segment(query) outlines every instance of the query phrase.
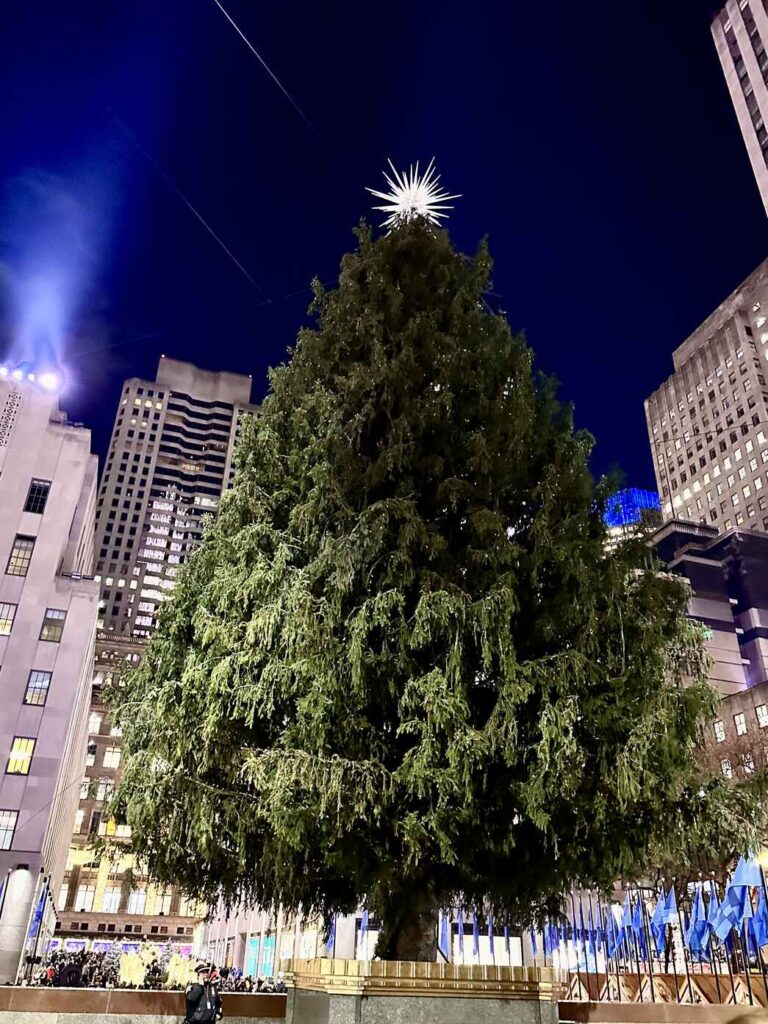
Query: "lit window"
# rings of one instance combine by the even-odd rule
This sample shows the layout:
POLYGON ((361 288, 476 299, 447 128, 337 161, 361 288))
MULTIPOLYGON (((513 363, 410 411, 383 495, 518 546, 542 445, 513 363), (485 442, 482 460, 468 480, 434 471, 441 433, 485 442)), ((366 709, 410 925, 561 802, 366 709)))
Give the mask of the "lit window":
POLYGON ((103 801, 111 799, 114 791, 114 782, 109 779, 100 779, 96 791, 96 799, 103 802, 103 801))
POLYGON ((29 775, 32 756, 35 748, 36 742, 34 738, 15 736, 13 740, 9 758, 6 767, 6 773, 10 774, 29 775))
POLYGON ((719 743, 724 742, 725 738, 725 731, 724 726, 722 721, 715 721, 714 724, 714 732, 716 740, 719 743))
POLYGON ((14 810, 0 810, 0 850, 7 850, 11 848, 18 817, 18 812, 14 810))
POLYGON ((88 722, 88 730, 89 734, 99 734, 101 727, 103 716, 96 712, 91 712, 88 722))
POLYGON ((40 635, 41 640, 59 643, 62 636, 67 614, 66 610, 47 608, 45 614, 40 635))
POLYGON ((747 731, 746 717, 745 713, 738 713, 733 716, 736 733, 739 736, 744 735, 747 731))
POLYGON ((107 768, 115 768, 119 767, 121 756, 120 748, 116 746, 105 747, 103 759, 103 766, 107 768))
POLYGON ((753 757, 749 752, 741 756, 742 768, 746 774, 751 774, 755 772, 755 765, 753 757))
POLYGON ((36 538, 17 534, 14 540, 13 546, 7 563, 6 574, 25 577, 27 574, 33 551, 36 538))
POLYGON ((721 769, 722 773, 725 777, 729 779, 733 778, 733 769, 730 760, 724 758, 721 762, 721 769))
POLYGON ((10 635, 13 625, 17 608, 17 604, 4 603, 0 603, 0 636, 6 636, 10 635))
POLYGON ((127 913, 132 914, 144 914, 146 905, 146 889, 138 889, 131 892, 128 899, 127 909, 127 913))
POLYGON ((84 809, 78 809, 75 816, 74 831, 77 835, 83 831, 83 826, 85 813, 84 809))
POLYGON ((75 906, 78 912, 92 912, 95 895, 95 884, 81 884, 77 890, 75 901, 75 906))
POLYGON ((80 786, 79 797, 80 800, 88 799, 90 795, 90 779, 86 776, 81 782, 80 786))
POLYGON ((24 703, 28 705, 36 705, 40 706, 45 705, 50 685, 51 677, 51 672, 36 670, 32 670, 28 678, 27 687, 24 699, 24 703))
POLYGON ((105 888, 102 903, 102 912, 107 913, 117 913, 119 909, 121 893, 121 887, 112 885, 105 888))
POLYGON ((768 705, 764 704, 755 707, 756 715, 759 727, 764 728, 768 727, 768 705))
POLYGON ((24 508, 24 511, 36 514, 43 514, 46 506, 47 500, 51 485, 50 481, 36 479, 32 479, 27 496, 24 508))

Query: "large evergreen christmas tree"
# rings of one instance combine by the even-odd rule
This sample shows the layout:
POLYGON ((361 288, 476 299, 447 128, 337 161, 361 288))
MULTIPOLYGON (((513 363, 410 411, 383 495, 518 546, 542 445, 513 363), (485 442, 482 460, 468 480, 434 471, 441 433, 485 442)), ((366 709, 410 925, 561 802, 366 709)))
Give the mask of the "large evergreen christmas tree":
POLYGON ((402 959, 433 959, 437 908, 455 901, 488 906, 517 923, 556 904, 573 879, 602 884, 632 869, 654 850, 669 850, 694 834, 712 841, 712 803, 728 808, 728 837, 748 834, 748 801, 734 810, 721 782, 697 777, 691 756, 703 718, 714 713, 700 631, 686 617, 687 590, 677 579, 638 565, 636 548, 606 555, 601 511, 604 495, 587 468, 593 440, 574 429, 570 408, 557 403, 552 382, 534 372, 532 351, 484 301, 492 263, 484 244, 472 259, 455 252, 448 234, 416 216, 376 240, 362 227, 357 250, 344 258, 336 291, 316 290, 317 328, 301 331, 289 362, 272 373, 270 394, 239 448, 237 478, 166 606, 144 662, 115 696, 128 761, 116 803, 132 827, 135 850, 154 875, 202 898, 239 897, 326 913, 351 910, 362 900, 384 923, 378 953, 402 959))

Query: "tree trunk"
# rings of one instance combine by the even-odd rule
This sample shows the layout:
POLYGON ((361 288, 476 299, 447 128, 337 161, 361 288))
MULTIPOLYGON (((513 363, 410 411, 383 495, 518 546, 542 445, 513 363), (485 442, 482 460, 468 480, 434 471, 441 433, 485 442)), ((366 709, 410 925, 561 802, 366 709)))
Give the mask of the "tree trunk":
POLYGON ((429 887, 416 892, 400 893, 385 916, 376 949, 376 955, 386 960, 417 961, 431 962, 436 959, 438 916, 438 904, 432 889, 429 887))

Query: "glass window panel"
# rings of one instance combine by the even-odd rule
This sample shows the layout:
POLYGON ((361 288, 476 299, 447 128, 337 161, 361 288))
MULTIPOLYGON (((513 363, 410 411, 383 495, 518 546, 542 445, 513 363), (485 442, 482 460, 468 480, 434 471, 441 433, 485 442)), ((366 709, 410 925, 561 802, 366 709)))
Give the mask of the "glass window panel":
POLYGON ((45 613, 40 635, 40 639, 42 640, 59 643, 61 639, 67 614, 66 610, 48 608, 45 613))
POLYGON ((25 694, 24 703, 28 705, 36 705, 40 706, 45 705, 51 680, 51 673, 46 671, 32 670, 30 673, 25 694))
POLYGON ((25 577, 27 574, 33 551, 36 538, 17 534, 14 540, 13 546, 7 563, 6 574, 25 577))
POLYGON ((13 738, 10 755, 7 763, 6 772, 10 774, 29 775, 32 756, 35 748, 36 742, 35 738, 17 736, 13 738))
POLYGON ((24 511, 42 515, 45 509, 51 485, 51 481, 33 479, 30 484, 28 493, 24 508, 24 511))

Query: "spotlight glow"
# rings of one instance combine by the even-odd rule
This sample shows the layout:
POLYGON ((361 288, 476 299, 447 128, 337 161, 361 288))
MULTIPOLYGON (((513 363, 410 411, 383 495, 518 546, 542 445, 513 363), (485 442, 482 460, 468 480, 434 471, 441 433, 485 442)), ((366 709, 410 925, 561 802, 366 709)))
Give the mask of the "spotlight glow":
POLYGON ((38 381, 41 387, 46 391, 53 392, 59 389, 61 381, 58 374, 49 371, 40 374, 38 381))
POLYGON ((19 368, 13 370, 11 376, 16 380, 22 380, 24 376, 23 372, 19 368))
POLYGON ((0 376, 4 377, 7 376, 9 371, 7 366, 3 365, 4 366, 0 366, 0 376))

